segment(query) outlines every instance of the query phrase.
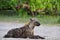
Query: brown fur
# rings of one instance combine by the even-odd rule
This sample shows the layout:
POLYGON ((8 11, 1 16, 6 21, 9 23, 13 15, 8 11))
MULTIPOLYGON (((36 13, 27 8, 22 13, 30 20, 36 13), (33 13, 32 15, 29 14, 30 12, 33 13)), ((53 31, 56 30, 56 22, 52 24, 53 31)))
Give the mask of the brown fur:
POLYGON ((29 23, 25 24, 23 27, 10 30, 8 32, 4 37, 7 38, 27 38, 38 39, 38 38, 45 39, 42 37, 38 36, 34 36, 34 30, 35 26, 39 26, 40 24, 40 23, 36 21, 31 19, 29 23))

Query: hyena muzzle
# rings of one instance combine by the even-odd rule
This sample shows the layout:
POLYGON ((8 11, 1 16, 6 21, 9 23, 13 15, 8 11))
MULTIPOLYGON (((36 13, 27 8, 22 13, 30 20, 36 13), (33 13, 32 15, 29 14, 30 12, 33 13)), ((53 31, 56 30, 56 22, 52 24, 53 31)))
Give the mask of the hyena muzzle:
POLYGON ((3 37, 6 38, 27 38, 36 39, 40 39, 38 38, 42 39, 46 39, 43 37, 41 37, 37 35, 34 35, 34 30, 35 26, 40 26, 40 24, 36 19, 32 18, 33 19, 30 19, 29 23, 25 24, 23 27, 19 28, 12 29, 8 31, 8 33, 3 37))

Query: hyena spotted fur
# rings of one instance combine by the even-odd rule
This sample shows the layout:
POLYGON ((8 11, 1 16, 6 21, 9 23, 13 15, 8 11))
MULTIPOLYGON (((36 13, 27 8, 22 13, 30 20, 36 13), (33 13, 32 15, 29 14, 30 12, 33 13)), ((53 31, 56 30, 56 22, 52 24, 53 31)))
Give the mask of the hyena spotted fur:
POLYGON ((40 26, 40 24, 35 18, 31 18, 29 22, 30 23, 25 24, 24 26, 20 28, 16 28, 8 31, 8 33, 3 37, 6 38, 27 38, 36 39, 40 39, 38 38, 42 39, 46 39, 43 37, 41 37, 37 35, 34 35, 34 30, 35 26, 40 26))

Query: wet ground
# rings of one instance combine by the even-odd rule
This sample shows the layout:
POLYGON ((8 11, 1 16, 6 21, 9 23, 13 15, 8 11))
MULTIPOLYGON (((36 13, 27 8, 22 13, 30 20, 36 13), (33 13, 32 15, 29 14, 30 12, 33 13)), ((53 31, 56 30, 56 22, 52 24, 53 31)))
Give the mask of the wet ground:
MULTIPOLYGON (((43 40, 60 40, 60 25, 42 25, 38 27, 35 27, 34 32, 35 35, 39 35, 43 37, 45 37, 45 39, 43 40)), ((24 24, 22 23, 14 23, 4 22, 0 22, 0 39, 3 40, 9 40, 2 37, 10 30, 10 29, 22 27, 24 24)), ((21 38, 17 39, 17 40, 21 40, 19 39, 21 38)), ((8 39, 11 40, 13 39, 8 39)), ((14 40, 16 40, 15 38, 14 40)), ((29 40, 28 38, 27 40, 29 40)))

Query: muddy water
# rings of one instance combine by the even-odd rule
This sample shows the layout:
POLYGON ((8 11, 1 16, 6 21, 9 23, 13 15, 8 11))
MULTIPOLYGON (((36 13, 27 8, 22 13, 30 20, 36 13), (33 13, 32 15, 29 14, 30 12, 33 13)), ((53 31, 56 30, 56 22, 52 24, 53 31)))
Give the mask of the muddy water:
MULTIPOLYGON (((34 35, 39 35, 46 38, 46 39, 43 40, 60 40, 60 26, 58 25, 52 25, 54 26, 46 25, 42 25, 38 27, 35 27, 34 31, 34 35)), ((0 38, 4 38, 3 37, 10 29, 22 27, 24 24, 22 23, 10 23, 4 22, 0 22, 0 38)))

